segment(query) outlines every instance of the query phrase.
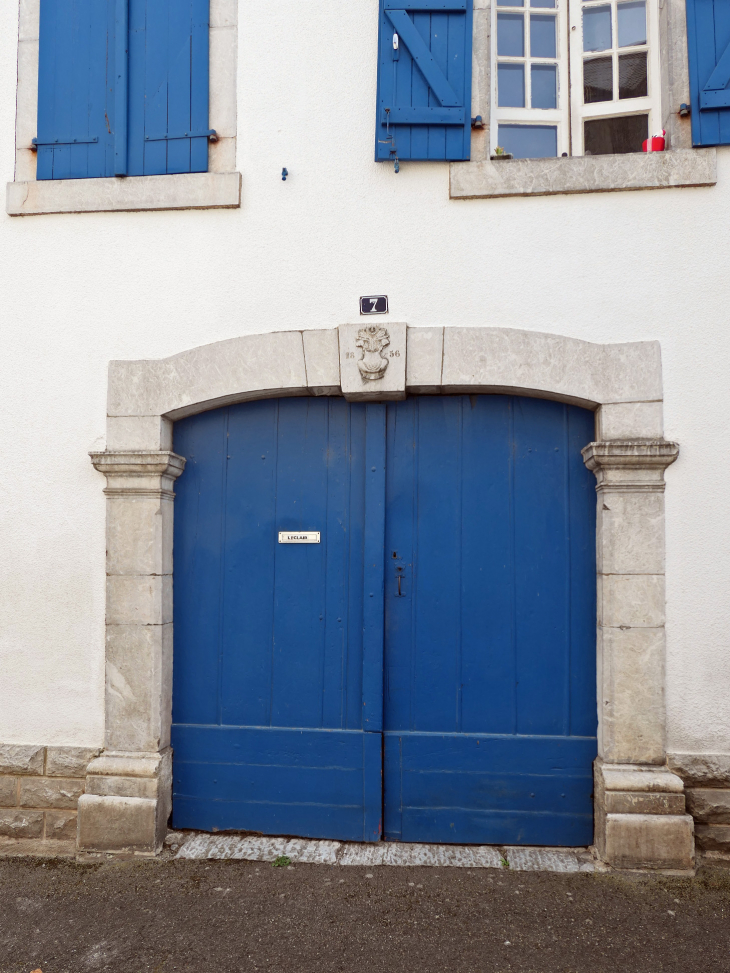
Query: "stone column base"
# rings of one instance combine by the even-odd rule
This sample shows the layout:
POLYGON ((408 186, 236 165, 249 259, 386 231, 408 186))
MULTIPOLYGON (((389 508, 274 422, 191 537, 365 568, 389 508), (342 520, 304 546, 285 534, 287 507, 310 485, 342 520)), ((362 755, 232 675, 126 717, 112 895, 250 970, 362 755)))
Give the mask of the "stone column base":
POLYGON ((692 817, 685 813, 685 798, 682 780, 666 768, 624 764, 606 764, 599 758, 595 764, 595 782, 596 848, 601 859, 614 868, 674 871, 686 871, 694 868, 694 829, 692 817))
POLYGON ((78 850, 85 851, 155 855, 161 850, 171 809, 172 751, 168 748, 160 753, 139 753, 107 751, 90 763, 87 770, 86 793, 78 800, 78 850))

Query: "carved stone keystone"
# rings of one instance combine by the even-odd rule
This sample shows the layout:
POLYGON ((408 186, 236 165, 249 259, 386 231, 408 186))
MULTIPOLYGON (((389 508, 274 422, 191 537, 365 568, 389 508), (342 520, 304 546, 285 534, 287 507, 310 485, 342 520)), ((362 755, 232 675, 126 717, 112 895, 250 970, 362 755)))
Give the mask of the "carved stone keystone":
POLYGON ((379 401, 403 399, 406 393, 406 324, 346 324, 339 327, 339 343, 341 386, 343 395, 350 401, 379 401))

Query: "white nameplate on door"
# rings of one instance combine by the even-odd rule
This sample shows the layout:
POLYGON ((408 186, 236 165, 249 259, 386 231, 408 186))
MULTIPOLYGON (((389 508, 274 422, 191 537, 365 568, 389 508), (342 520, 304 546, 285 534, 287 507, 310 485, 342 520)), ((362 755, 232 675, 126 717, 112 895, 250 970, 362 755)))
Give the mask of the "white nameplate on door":
POLYGON ((320 544, 320 531, 314 531, 286 532, 283 531, 278 534, 279 544, 320 544))

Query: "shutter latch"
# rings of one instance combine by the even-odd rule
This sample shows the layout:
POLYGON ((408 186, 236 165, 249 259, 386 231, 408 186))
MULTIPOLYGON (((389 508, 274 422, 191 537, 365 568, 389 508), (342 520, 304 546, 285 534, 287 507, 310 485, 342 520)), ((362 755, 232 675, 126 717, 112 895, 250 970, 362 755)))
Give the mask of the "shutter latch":
POLYGON ((390 146, 389 153, 393 157, 395 174, 399 172, 399 162, 397 154, 397 149, 395 139, 395 135, 390 133, 390 113, 391 109, 389 108, 385 108, 386 118, 386 139, 380 140, 380 144, 389 144, 390 146))

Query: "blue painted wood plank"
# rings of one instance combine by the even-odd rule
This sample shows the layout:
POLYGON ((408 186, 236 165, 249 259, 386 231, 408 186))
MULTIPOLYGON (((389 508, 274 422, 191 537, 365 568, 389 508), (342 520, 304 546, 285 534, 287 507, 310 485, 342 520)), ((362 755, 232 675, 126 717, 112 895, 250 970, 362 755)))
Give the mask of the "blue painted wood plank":
POLYGON ((370 731, 381 731, 383 724, 383 657, 384 561, 385 483, 385 446, 386 406, 375 402, 366 406, 365 477, 364 586, 363 619, 363 728, 370 731))
MULTIPOLYGON (((209 125, 209 0, 192 0, 191 15, 191 78, 190 101, 190 123, 192 131, 208 131, 209 125)), ((190 172, 208 172, 208 156, 209 146, 207 138, 191 138, 190 147, 190 172)))
POLYGON ((561 734, 566 731, 569 702, 566 691, 570 648, 570 521, 567 492, 567 432, 566 405, 525 398, 514 401, 514 483, 516 674, 516 732, 561 734))
POLYGON ((145 156, 145 138, 146 72, 145 68, 146 54, 146 0, 129 0, 128 14, 129 26, 128 48, 129 54, 128 85, 128 134, 127 157, 128 173, 144 174, 145 156))
POLYGON ((441 396, 388 404, 351 405, 339 399, 283 399, 246 404, 184 420, 176 426, 175 448, 188 457, 188 468, 177 486, 175 603, 174 728, 177 826, 250 828, 267 832, 378 840, 384 824, 386 837, 413 840, 585 843, 590 840, 592 761, 596 754, 595 645, 595 489, 579 451, 593 436, 593 414, 557 403, 498 396, 441 396), (321 530, 321 545, 277 545, 277 529, 321 530))
POLYGON ((115 19, 114 72, 115 84, 114 175, 123 176, 127 174, 128 96, 129 81, 128 76, 129 30, 129 0, 116 0, 115 19))
POLYGON ((219 687, 220 683, 223 617, 221 556, 225 534, 226 452, 228 433, 228 412, 220 409, 176 423, 174 430, 174 450, 186 458, 186 469, 176 485, 174 528, 174 606, 173 721, 183 723, 217 723, 219 719, 219 687))
POLYGON ((207 132, 209 128, 208 110, 209 42, 209 0, 130 0, 129 109, 129 174, 146 175, 207 171, 208 145, 207 132))
POLYGON ((295 766, 290 760, 281 764, 265 764, 263 755, 257 755, 258 763, 218 763, 213 758, 203 763, 195 763, 177 759, 175 767, 175 795, 183 797, 205 795, 211 800, 269 804, 308 803, 331 807, 340 806, 360 807, 363 802, 363 775, 360 761, 352 761, 347 766, 331 767, 295 766))
POLYGON ((194 827, 204 830, 255 830, 270 834, 289 834, 307 837, 334 837, 346 840, 374 840, 364 829, 367 816, 366 786, 373 773, 371 748, 364 743, 370 736, 377 744, 379 757, 380 735, 351 731, 326 731, 313 729, 195 726, 173 725, 172 740, 174 752, 173 791, 173 822, 175 827, 194 827))
MULTIPOLYGON (((384 479, 384 406, 351 405, 340 399, 306 398, 257 401, 189 418, 176 424, 175 445, 188 459, 188 468, 177 484, 173 738, 176 821, 197 821, 196 828, 231 827, 325 837, 329 834, 360 840, 377 840, 382 827, 381 733, 363 733, 363 644, 367 637, 371 661, 382 684, 382 530, 384 479), (319 530, 321 544, 279 545, 279 530, 319 530), (363 613, 363 583, 374 593, 367 625, 363 613), (366 537, 366 508, 375 529, 366 537)), ((371 700, 370 713, 382 711, 382 698, 371 700)))
POLYGON ((569 499, 571 523, 570 546, 570 637, 569 734, 579 736, 595 736, 597 731, 596 676, 596 646, 597 624, 595 585, 590 583, 596 572, 596 534, 595 530, 597 498, 595 484, 587 475, 580 451, 595 438, 595 415, 587 410, 568 407, 569 499))
POLYGON ((707 145, 730 144, 730 108, 723 105, 725 92, 716 88, 724 76, 723 65, 730 49, 730 6, 723 0, 687 0, 687 21, 692 130, 693 144, 697 146, 707 145))
MULTIPOLYGON (((439 62, 445 60, 444 56, 439 57, 438 42, 440 34, 439 30, 434 30, 430 46, 414 25, 413 21, 404 10, 388 9, 387 15, 401 39, 406 45, 418 68, 441 106, 446 107, 464 106, 462 101, 452 87, 439 62)), ((447 39, 444 35, 446 31, 446 20, 442 24, 441 43, 445 45, 447 39)), ((432 20, 436 21, 436 14, 432 20)))
POLYGON ((272 657, 271 636, 274 618, 274 604, 276 523, 276 491, 278 402, 273 399, 248 404, 245 409, 230 409, 226 444, 227 464, 225 504, 224 599, 220 722, 232 725, 268 725, 271 720, 272 657))
POLYGON ((392 10, 425 11, 456 11, 461 10, 466 11, 470 0, 384 0, 384 7, 385 11, 392 10))
MULTIPOLYGON (((585 843, 585 822, 591 816, 592 764, 596 751, 595 640, 595 493, 593 477, 583 464, 580 449, 593 439, 593 413, 552 402, 496 396, 441 396, 389 405, 386 556, 385 835, 404 840, 483 841, 495 833, 482 811, 505 811, 506 800, 517 814, 560 815, 561 828, 541 831, 564 844, 585 843), (429 818, 410 814, 424 798, 414 792, 413 774, 422 789, 428 779, 431 806, 463 809, 457 838, 441 811, 421 833, 412 822, 429 818), (548 789, 535 789, 534 778, 554 777, 548 789), (404 577, 400 596, 393 583, 397 572, 404 577)), ((500 817, 499 841, 520 843, 529 831, 500 817)))
POLYGON ((515 811, 479 811, 468 808, 450 808, 446 811, 416 808, 404 808, 403 814, 402 841, 410 841, 467 844, 498 844, 584 847, 593 843, 593 814, 565 813, 546 812, 541 814, 515 811))
MULTIPOLYGON (((167 22, 168 49, 167 106, 166 130, 170 136, 192 131, 191 106, 192 29, 190 0, 178 7, 169 8, 167 22)), ((166 172, 171 173, 190 172, 190 156, 191 140, 186 137, 167 141, 166 172)))
POLYGON ((333 768, 347 769, 353 766, 361 766, 362 735, 360 731, 249 726, 223 726, 211 724, 187 724, 175 723, 173 733, 176 747, 186 751, 179 755, 180 763, 201 763, 212 762, 224 765, 228 764, 312 768, 333 768))
POLYGON ((363 733, 363 841, 374 842, 381 839, 383 830, 383 738, 382 733, 368 731, 363 733))
MULTIPOLYGON (((324 543, 316 545, 275 545, 274 621, 272 635, 272 726, 321 726, 322 715, 324 644, 328 538, 325 533, 324 543)), ((326 528, 328 423, 326 399, 283 399, 279 401, 277 481, 277 530, 317 530, 324 532, 326 528)))
POLYGON ((178 829, 190 828, 205 831, 248 830, 265 834, 350 841, 363 840, 362 808, 358 806, 351 807, 314 805, 304 803, 218 802, 203 798, 178 797, 173 800, 173 826, 178 829))
POLYGON ((386 733, 384 742, 386 773, 386 836, 407 841, 530 843, 540 834, 539 843, 579 845, 592 841, 592 761, 595 756, 595 739, 451 734, 386 733), (392 821, 400 826, 391 833, 392 821))
POLYGON ((410 159, 443 161, 470 158, 471 60, 473 10, 471 1, 402 3, 380 0, 380 11, 376 145, 376 160, 410 159), (393 42, 394 33, 399 37, 398 49, 394 51, 393 42))
POLYGON ((459 728, 464 732, 514 732, 515 694, 513 505, 511 495, 513 451, 511 401, 506 397, 475 397, 461 399, 463 432, 462 462, 461 575, 462 580, 461 655, 461 711, 459 728))
POLYGON ((37 143, 38 148, 37 179, 100 177, 113 173, 114 82, 114 36, 115 0, 43 0, 40 12, 37 143))

